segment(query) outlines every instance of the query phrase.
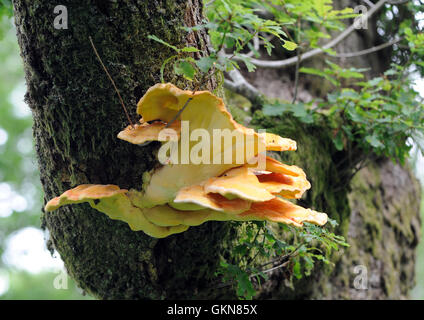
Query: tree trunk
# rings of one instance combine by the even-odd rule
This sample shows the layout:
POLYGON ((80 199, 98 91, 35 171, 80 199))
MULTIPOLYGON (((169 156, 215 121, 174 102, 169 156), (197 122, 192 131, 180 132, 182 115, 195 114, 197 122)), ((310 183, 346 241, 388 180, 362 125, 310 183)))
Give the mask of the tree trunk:
MULTIPOLYGON (((173 53, 170 49, 146 38, 151 33, 177 46, 194 45, 207 54, 205 33, 185 33, 180 27, 198 24, 202 18, 201 0, 111 1, 60 1, 67 8, 69 16, 68 29, 56 30, 53 25, 55 5, 46 0, 13 0, 19 42, 25 67, 28 90, 27 101, 33 113, 34 123, 33 128, 45 201, 76 185, 86 183, 115 184, 123 188, 141 188, 142 174, 154 167, 157 144, 139 147, 117 139, 115 135, 128 124, 112 86, 92 50, 88 36, 92 38, 129 108, 131 118, 136 121, 135 104, 148 88, 159 81, 159 71, 163 61, 173 53)), ((414 253, 419 226, 418 213, 419 196, 417 184, 408 171, 385 161, 377 167, 368 169, 357 176, 350 195, 345 187, 341 192, 327 186, 337 179, 332 158, 323 151, 331 149, 331 139, 326 128, 307 128, 291 127, 287 132, 287 121, 280 123, 255 115, 254 123, 299 141, 298 165, 304 164, 314 188, 305 201, 337 218, 341 223, 341 231, 349 234, 352 248, 345 251, 343 257, 336 257, 336 267, 324 275, 319 271, 297 284, 295 292, 285 288, 282 274, 276 272, 261 292, 261 298, 283 298, 298 297, 311 298, 332 297, 337 298, 388 297, 397 298, 406 295, 413 281, 414 253), (363 295, 352 292, 351 266, 364 263, 380 280, 377 290, 369 290, 363 295), (313 135, 318 129, 321 135, 313 135)), ((142 232, 134 232, 124 223, 106 217, 85 204, 63 207, 55 212, 43 215, 43 224, 50 232, 50 246, 59 252, 69 273, 82 289, 96 297, 104 299, 215 298, 235 298, 235 293, 232 287, 216 288, 216 272, 221 256, 230 257, 232 244, 240 231, 233 223, 209 222, 180 234, 159 240, 148 237, 142 232)), ((165 78, 184 88, 188 84, 166 71, 165 78)), ((220 91, 213 78, 206 89, 220 91)))

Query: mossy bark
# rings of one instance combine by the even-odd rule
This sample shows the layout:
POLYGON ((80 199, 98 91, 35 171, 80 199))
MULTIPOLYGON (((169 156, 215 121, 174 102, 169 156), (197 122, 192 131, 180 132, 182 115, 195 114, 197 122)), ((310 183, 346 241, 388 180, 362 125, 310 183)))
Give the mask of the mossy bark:
MULTIPOLYGON (((138 147, 117 139, 115 135, 128 124, 115 92, 92 50, 88 37, 91 36, 130 110, 130 117, 136 121, 135 104, 149 87, 158 82, 162 61, 174 53, 170 49, 146 38, 150 33, 178 46, 195 45, 207 54, 205 33, 185 33, 180 27, 198 24, 203 16, 200 0, 116 1, 60 1, 69 11, 69 29, 56 30, 53 26, 55 5, 46 0, 13 0, 19 42, 25 67, 28 90, 27 99, 33 113, 35 138, 41 178, 46 201, 76 185, 85 183, 116 184, 123 188, 141 188, 143 172, 150 170, 156 165, 154 154, 159 145, 138 147)), ((380 270, 385 286, 380 297, 399 297, 405 295, 413 280, 414 248, 417 241, 419 200, 410 197, 417 192, 416 183, 409 172, 396 166, 396 175, 391 174, 390 164, 368 170, 374 179, 357 176, 350 193, 348 188, 335 189, 341 181, 332 157, 330 133, 325 125, 305 128, 289 118, 283 121, 266 118, 258 112, 255 116, 254 124, 297 140, 300 148, 290 160, 304 168, 314 187, 303 202, 327 213, 341 223, 340 232, 353 237, 355 244, 343 256, 335 257, 336 268, 326 268, 298 284, 294 292, 284 287, 281 274, 275 272, 261 293, 262 297, 284 298, 363 297, 348 293, 352 285, 350 267, 356 263, 380 270), (390 182, 400 178, 409 189, 390 182), (390 245, 382 242, 383 238, 397 240, 390 245), (392 196, 388 197, 387 188, 393 188, 392 196), (393 276, 396 270, 400 277, 393 276)), ((229 286, 217 290, 215 275, 221 256, 231 257, 231 247, 239 232, 238 224, 211 222, 165 239, 153 239, 140 232, 132 232, 125 223, 109 219, 86 204, 62 207, 56 212, 42 215, 43 224, 50 232, 50 247, 58 250, 70 275, 75 279, 80 287, 97 298, 107 299, 216 298, 235 298, 234 290, 229 286)), ((188 84, 167 70, 164 77, 182 87, 188 84)), ((213 78, 205 86, 210 90, 221 90, 213 78)))

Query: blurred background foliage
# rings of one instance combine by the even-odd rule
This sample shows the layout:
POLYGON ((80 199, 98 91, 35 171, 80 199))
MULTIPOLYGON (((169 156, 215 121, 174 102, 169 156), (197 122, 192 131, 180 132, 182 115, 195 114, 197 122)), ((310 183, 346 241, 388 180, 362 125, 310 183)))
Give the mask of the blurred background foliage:
MULTIPOLYGON (((25 83, 23 68, 16 37, 16 31, 13 25, 11 5, 11 0, 0 0, 0 86, 0 299, 92 299, 80 291, 72 280, 65 276, 63 265, 56 252, 52 257, 45 247, 46 234, 40 228, 40 215, 42 204, 42 192, 35 155, 31 130, 32 122, 31 113, 24 101, 25 83)), ((411 297, 417 299, 424 299, 424 240, 419 245, 418 253, 417 274, 417 287, 411 292, 411 297)), ((419 161, 413 161, 416 171, 420 171, 419 161)), ((422 217, 424 222, 424 202, 423 200, 422 217)), ((423 94, 424 88, 418 89, 423 94)), ((398 56, 400 62, 403 57, 398 56)), ((400 24, 393 23, 394 27, 400 24)))
POLYGON ((76 287, 71 278, 64 278, 63 265, 59 257, 53 258, 45 247, 45 234, 40 228, 40 215, 42 204, 42 192, 33 144, 32 133, 32 119, 30 110, 24 102, 25 84, 22 61, 19 52, 16 35, 16 31, 13 25, 10 1, 0 0, 0 162, 0 299, 85 299, 89 297, 83 295, 76 287))

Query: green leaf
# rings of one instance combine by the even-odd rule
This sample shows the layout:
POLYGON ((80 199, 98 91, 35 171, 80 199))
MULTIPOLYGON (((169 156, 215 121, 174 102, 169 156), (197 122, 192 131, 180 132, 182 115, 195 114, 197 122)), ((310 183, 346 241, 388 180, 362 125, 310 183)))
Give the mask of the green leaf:
POLYGON ((184 60, 180 60, 182 61, 177 61, 174 65, 174 70, 177 75, 181 75, 185 78, 189 80, 193 80, 196 70, 191 63, 188 62, 184 60))
POLYGON ((313 122, 313 118, 306 108, 305 104, 301 103, 297 103, 299 104, 292 105, 290 110, 295 117, 300 119, 302 122, 307 123, 311 123, 313 122))
POLYGON ((181 49, 182 52, 186 52, 190 53, 195 52, 199 52, 200 50, 194 47, 185 47, 181 49))
POLYGON ((318 69, 312 68, 303 67, 299 69, 299 72, 308 74, 315 75, 323 77, 332 83, 333 85, 338 86, 339 84, 339 82, 325 72, 318 69))
POLYGON ((298 259, 297 258, 293 267, 293 272, 294 276, 298 279, 302 278, 301 269, 301 265, 298 259))
POLYGON ((235 55, 241 59, 239 60, 242 60, 246 66, 248 70, 248 72, 252 72, 255 71, 256 67, 252 62, 251 64, 250 58, 242 55, 237 54, 235 55))
POLYGON ((276 104, 266 104, 264 105, 262 110, 265 116, 276 116, 281 115, 285 112, 292 109, 290 104, 278 103, 276 104))
POLYGON ((339 77, 346 78, 346 79, 351 78, 364 78, 364 75, 361 73, 352 68, 353 69, 347 69, 349 70, 343 69, 343 70, 339 72, 339 77))
POLYGON ((217 50, 221 42, 222 38, 222 36, 220 32, 214 30, 210 30, 209 33, 209 37, 212 45, 215 50, 217 50))
POLYGON ((274 46, 267 38, 259 36, 259 40, 260 39, 264 42, 264 46, 266 50, 268 55, 271 56, 272 52, 272 50, 274 47, 274 46))
POLYGON ((207 73, 216 61, 217 61, 215 57, 209 56, 205 57, 203 57, 196 61, 196 64, 197 66, 202 72, 207 73))
POLYGON ((342 130, 339 130, 337 133, 337 134, 333 140, 333 142, 335 146, 338 151, 342 151, 344 148, 343 139, 342 130))
POLYGON ((389 69, 385 71, 384 74, 384 75, 389 76, 397 74, 397 71, 393 69, 389 69))
POLYGON ((148 38, 155 41, 160 43, 171 48, 177 52, 180 52, 180 48, 179 50, 177 47, 170 44, 154 35, 148 35, 148 38))
POLYGON ((374 78, 368 81, 368 85, 371 86, 378 86, 383 80, 383 78, 379 77, 375 77, 377 78, 374 78))
POLYGON ((287 50, 292 51, 294 50, 299 46, 294 42, 286 40, 284 40, 284 42, 283 47, 287 50))
POLYGON ((366 122, 366 120, 362 114, 355 108, 349 108, 348 110, 347 108, 347 113, 352 121, 359 123, 365 124, 366 122))
POLYGON ((381 142, 374 133, 373 135, 369 135, 365 137, 366 140, 369 144, 375 148, 381 148, 385 146, 381 143, 381 142))
POLYGON ((305 104, 301 103, 295 104, 289 104, 277 102, 273 104, 265 104, 262 109, 264 114, 268 116, 276 116, 281 115, 286 112, 289 112, 293 114, 293 116, 297 118, 304 123, 313 123, 314 119, 310 111, 306 108, 305 104))
POLYGON ((245 272, 240 272, 237 277, 238 283, 238 288, 237 292, 239 296, 243 297, 249 300, 252 299, 256 292, 251 281, 250 280, 249 275, 245 272))

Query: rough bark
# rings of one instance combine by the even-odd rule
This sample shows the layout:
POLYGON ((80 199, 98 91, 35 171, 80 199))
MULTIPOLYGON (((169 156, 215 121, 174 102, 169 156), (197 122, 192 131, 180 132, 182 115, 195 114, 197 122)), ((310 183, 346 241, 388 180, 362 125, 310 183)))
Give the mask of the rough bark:
MULTIPOLYGON (((28 90, 27 97, 34 119, 34 133, 42 183, 46 201, 75 185, 85 183, 116 184, 123 188, 141 188, 142 174, 155 166, 154 153, 158 146, 154 144, 141 148, 116 139, 116 135, 127 123, 114 90, 96 59, 87 38, 91 36, 117 84, 134 120, 136 102, 151 85, 159 82, 159 71, 162 61, 171 55, 170 49, 147 39, 147 34, 153 34, 175 45, 182 46, 188 43, 199 47, 206 53, 204 34, 187 34, 178 27, 198 23, 202 17, 200 1, 165 0, 149 1, 130 0, 114 1, 62 1, 69 13, 69 30, 53 29, 54 4, 44 0, 14 0, 14 6, 18 37, 25 66, 28 90)), ((320 279, 321 271, 297 285, 295 293, 284 287, 281 273, 276 273, 261 293, 262 297, 283 298, 298 297, 311 298, 332 297, 336 298, 389 297, 405 296, 413 279, 413 265, 418 228, 418 196, 414 199, 411 195, 418 192, 413 177, 403 169, 386 162, 368 172, 376 180, 360 175, 355 180, 359 190, 349 194, 347 189, 335 191, 338 179, 331 156, 331 140, 326 126, 303 128, 293 120, 268 119, 255 115, 254 124, 298 140, 300 148, 292 162, 304 167, 314 186, 305 202, 325 211, 341 222, 340 231, 352 235, 354 243, 352 251, 346 250, 344 257, 336 257, 337 265, 332 273, 325 268, 326 276, 320 279), (350 292, 352 275, 344 267, 363 262, 377 271, 386 286, 380 295, 356 295, 350 292), (382 241, 383 237, 397 239, 390 246, 382 241), (361 235, 373 229, 369 243, 361 235), (400 278, 392 277, 393 269, 400 273, 400 278)), ((208 223, 162 240, 153 239, 140 232, 132 232, 125 223, 109 219, 86 205, 65 206, 58 211, 43 215, 43 224, 50 232, 51 247, 58 250, 69 273, 85 291, 99 298, 137 299, 182 298, 232 298, 236 296, 231 286, 217 290, 215 273, 221 256, 231 256, 231 242, 237 237, 238 227, 228 223, 208 223)), ((166 78, 185 88, 184 81, 167 73, 166 78)), ((211 90, 220 90, 213 78, 207 87, 211 90)))

